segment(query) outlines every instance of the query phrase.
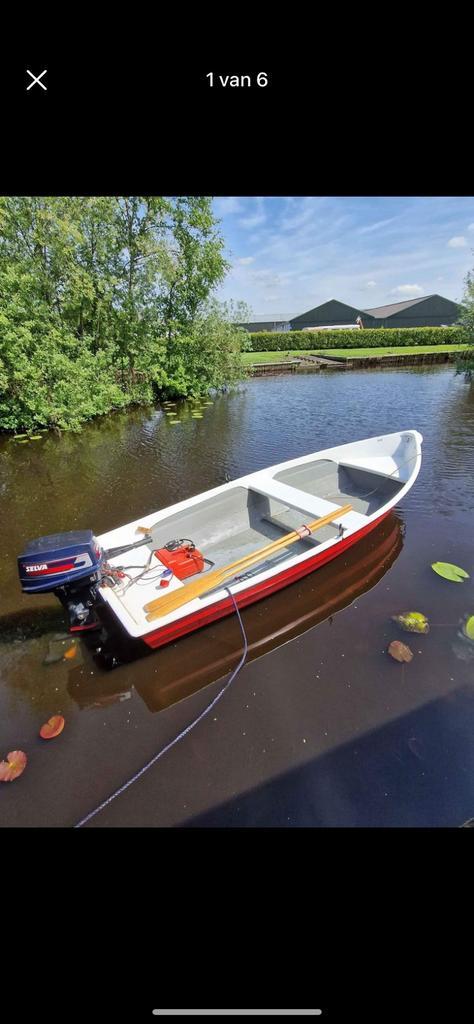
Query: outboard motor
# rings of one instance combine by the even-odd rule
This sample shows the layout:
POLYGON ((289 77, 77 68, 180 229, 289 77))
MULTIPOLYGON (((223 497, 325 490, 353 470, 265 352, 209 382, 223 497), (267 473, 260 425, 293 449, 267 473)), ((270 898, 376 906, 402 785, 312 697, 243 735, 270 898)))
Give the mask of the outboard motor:
POLYGON ((41 593, 54 592, 67 611, 70 631, 89 630, 99 628, 101 624, 95 612, 96 596, 96 588, 101 576, 104 554, 91 530, 81 530, 61 533, 38 538, 28 543, 23 554, 18 557, 18 567, 21 586, 24 593, 41 593))

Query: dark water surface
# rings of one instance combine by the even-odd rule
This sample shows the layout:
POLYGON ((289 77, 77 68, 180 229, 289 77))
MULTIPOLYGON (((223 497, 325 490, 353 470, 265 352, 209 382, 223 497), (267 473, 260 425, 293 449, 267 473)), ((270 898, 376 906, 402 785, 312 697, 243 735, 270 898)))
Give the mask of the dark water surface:
POLYGON ((51 436, 22 445, 6 437, 0 440, 0 759, 13 749, 23 749, 30 759, 21 779, 0 785, 0 824, 72 826, 130 777, 208 705, 241 655, 241 634, 234 616, 145 658, 108 673, 100 669, 83 643, 65 638, 60 607, 53 598, 22 596, 16 576, 16 557, 27 539, 57 531, 91 527, 98 534, 243 474, 329 446, 400 429, 417 428, 424 436, 422 469, 413 489, 390 518, 344 557, 242 613, 250 645, 249 662, 212 713, 121 796, 91 821, 91 825, 457 826, 474 814, 474 645, 459 635, 463 617, 474 612, 474 390, 450 369, 433 367, 255 379, 197 412, 191 405, 178 407, 179 425, 155 408, 96 420, 79 435, 51 436), (404 610, 424 611, 432 626, 427 637, 400 633, 390 616, 404 610), (434 560, 454 562, 472 575, 464 584, 448 583, 431 572, 434 560), (66 716, 64 733, 49 743, 38 738, 39 726, 55 712, 66 716), (411 664, 398 665, 385 652, 391 639, 402 639, 415 652, 411 664))

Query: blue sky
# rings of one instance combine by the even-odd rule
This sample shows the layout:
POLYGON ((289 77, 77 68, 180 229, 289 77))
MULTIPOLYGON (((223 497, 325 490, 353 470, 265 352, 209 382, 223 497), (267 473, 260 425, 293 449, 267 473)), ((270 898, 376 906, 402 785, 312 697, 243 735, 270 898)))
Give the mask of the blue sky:
POLYGON ((218 299, 246 301, 254 314, 278 313, 293 317, 333 297, 359 308, 368 308, 436 292, 457 302, 463 297, 465 273, 474 267, 474 197, 215 197, 213 203, 226 244, 226 255, 232 267, 218 293, 218 299))

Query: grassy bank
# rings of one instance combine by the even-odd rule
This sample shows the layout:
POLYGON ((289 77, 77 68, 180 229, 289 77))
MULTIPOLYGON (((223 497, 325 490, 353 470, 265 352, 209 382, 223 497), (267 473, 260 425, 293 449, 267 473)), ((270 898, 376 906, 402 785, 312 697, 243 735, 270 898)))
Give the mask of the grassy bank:
POLYGON ((447 345, 421 346, 396 346, 389 348, 385 347, 373 348, 335 349, 320 350, 322 349, 280 351, 246 352, 242 354, 244 365, 249 365, 268 362, 282 362, 307 355, 320 355, 324 357, 334 357, 350 359, 373 357, 386 357, 399 355, 422 354, 446 352, 459 352, 467 349, 468 345, 456 344, 445 344, 447 345))

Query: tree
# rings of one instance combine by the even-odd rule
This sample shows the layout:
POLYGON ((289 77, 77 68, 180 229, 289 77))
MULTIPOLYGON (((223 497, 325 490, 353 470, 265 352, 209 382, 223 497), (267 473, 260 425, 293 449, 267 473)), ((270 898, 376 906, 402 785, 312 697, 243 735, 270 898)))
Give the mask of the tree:
POLYGON ((242 378, 241 352, 247 348, 250 340, 247 332, 237 324, 247 317, 245 304, 221 303, 211 299, 201 309, 185 332, 176 332, 168 339, 164 364, 166 376, 166 386, 175 397, 190 395, 196 397, 206 394, 210 388, 222 388, 235 383, 242 378))
POLYGON ((474 335, 474 270, 468 273, 465 279, 465 290, 461 307, 461 315, 459 321, 460 324, 465 327, 474 335))
MULTIPOLYGON (((465 279, 465 290, 461 307, 461 312, 459 324, 466 329, 467 336, 469 343, 474 343, 474 271, 468 273, 465 279)), ((456 362, 456 373, 464 373, 466 380, 470 382, 474 381, 474 347, 461 353, 456 362)))
POLYGON ((171 388, 173 394, 195 394, 237 379, 236 355, 242 338, 224 312, 208 301, 227 270, 221 239, 209 197, 131 197, 0 197, 0 429, 32 428, 41 424, 77 425, 85 418, 131 402, 145 402, 171 388))

